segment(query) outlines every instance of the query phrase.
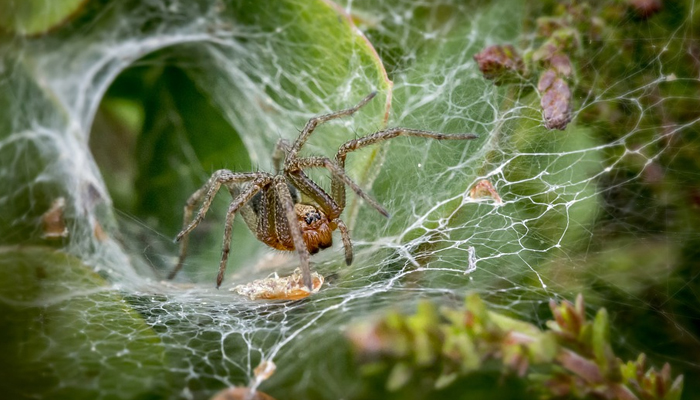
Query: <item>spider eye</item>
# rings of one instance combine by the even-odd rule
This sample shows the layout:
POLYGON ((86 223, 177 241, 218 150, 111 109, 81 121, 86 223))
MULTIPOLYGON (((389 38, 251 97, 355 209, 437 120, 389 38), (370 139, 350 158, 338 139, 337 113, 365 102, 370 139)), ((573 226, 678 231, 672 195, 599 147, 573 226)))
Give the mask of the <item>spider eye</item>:
POLYGON ((320 214, 316 212, 312 213, 313 212, 309 212, 305 214, 305 221, 307 225, 311 225, 314 222, 321 219, 321 218, 320 214))

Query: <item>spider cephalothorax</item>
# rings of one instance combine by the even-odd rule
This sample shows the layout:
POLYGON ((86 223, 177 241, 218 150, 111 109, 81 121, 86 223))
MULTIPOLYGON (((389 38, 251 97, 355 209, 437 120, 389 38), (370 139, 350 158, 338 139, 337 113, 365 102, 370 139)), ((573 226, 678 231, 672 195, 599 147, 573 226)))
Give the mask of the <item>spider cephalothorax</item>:
POLYGON ((278 142, 273 157, 277 171, 276 175, 263 172, 238 173, 227 170, 216 171, 205 184, 189 198, 184 208, 183 229, 175 239, 181 242, 179 261, 168 278, 173 278, 182 267, 186 256, 188 235, 203 219, 215 195, 223 184, 233 197, 227 212, 224 232, 222 256, 217 277, 217 288, 221 286, 230 250, 234 214, 240 212, 249 228, 260 241, 275 249, 298 252, 304 284, 311 290, 311 275, 308 256, 332 245, 332 231, 339 229, 344 246, 346 263, 350 265, 353 259, 352 245, 347 227, 340 218, 345 206, 345 186, 349 187, 359 196, 384 216, 388 216, 387 211, 366 193, 345 174, 344 167, 346 154, 379 142, 400 136, 411 136, 442 140, 461 140, 477 138, 472 134, 455 134, 451 135, 404 128, 391 128, 349 141, 341 145, 334 160, 324 157, 300 157, 299 153, 309 136, 318 125, 333 119, 351 115, 371 100, 377 94, 373 92, 352 108, 312 118, 292 144, 282 139, 278 142), (311 168, 326 168, 332 175, 331 191, 330 195, 306 175, 303 170, 311 168), (192 211, 201 200, 202 204, 197 216, 192 220, 192 211), (302 203, 300 192, 309 200, 302 203))
MULTIPOLYGON (((308 250, 310 254, 315 254, 320 250, 328 248, 332 245, 332 232, 337 229, 337 225, 328 219, 323 211, 314 206, 305 204, 296 204, 295 209, 298 219, 298 223, 302 228, 303 238, 308 250)), ((292 251, 294 247, 287 249, 292 251)))

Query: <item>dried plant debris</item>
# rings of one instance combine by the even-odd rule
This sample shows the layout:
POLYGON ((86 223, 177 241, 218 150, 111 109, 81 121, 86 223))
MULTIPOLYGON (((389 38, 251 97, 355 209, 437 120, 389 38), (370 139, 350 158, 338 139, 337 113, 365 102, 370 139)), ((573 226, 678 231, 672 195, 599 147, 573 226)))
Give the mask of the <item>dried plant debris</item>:
POLYGON ((441 389, 494 361, 500 362, 506 371, 528 379, 530 389, 538 393, 540 398, 585 398, 592 397, 606 399, 680 399, 684 376, 672 377, 669 363, 665 364, 660 371, 647 367, 645 354, 640 355, 635 361, 624 362, 615 356, 610 341, 610 331, 607 310, 600 309, 593 320, 587 320, 582 296, 578 296, 574 305, 567 301, 549 304, 555 320, 546 322, 549 330, 490 311, 477 295, 469 295, 463 309, 444 308, 439 310, 430 302, 420 303, 416 314, 407 316, 394 312, 373 323, 353 325, 347 335, 361 361, 373 366, 368 374, 386 373, 388 390, 397 390, 408 386, 418 377, 431 380, 436 389, 441 389))
POLYGON ((219 392, 210 399, 212 400, 275 400, 274 398, 262 392, 258 391, 245 387, 233 387, 226 389, 219 392))
POLYGON ((64 215, 66 202, 64 197, 58 197, 53 201, 51 207, 42 216, 43 232, 42 236, 46 239, 60 239, 68 236, 69 232, 66 226, 64 215))
POLYGON ((252 300, 299 300, 318 292, 323 284, 324 280, 323 276, 315 272, 311 274, 313 288, 310 292, 304 284, 301 271, 298 267, 290 276, 279 277, 276 273, 270 277, 254 281, 244 285, 239 285, 234 288, 229 289, 243 296, 249 297, 252 300))
MULTIPOLYGON (((231 387, 217 393, 211 400, 275 400, 274 398, 264 393, 248 387, 231 387)), ((250 386, 257 387, 262 382, 272 376, 276 370, 276 366, 274 362, 267 360, 262 360, 260 364, 254 369, 255 379, 255 384, 250 386)))
POLYGON ((273 375, 276 370, 276 366, 274 362, 269 360, 263 360, 254 370, 254 374, 258 382, 262 382, 262 381, 266 380, 273 375))
POLYGON ((109 239, 109 236, 104 229, 100 223, 96 220, 94 220, 93 223, 93 233, 95 238, 102 242, 104 242, 109 239))
POLYGON ((469 194, 471 198, 475 200, 486 199, 493 199, 496 204, 500 205, 504 203, 498 193, 490 181, 486 180, 481 180, 471 188, 469 194))

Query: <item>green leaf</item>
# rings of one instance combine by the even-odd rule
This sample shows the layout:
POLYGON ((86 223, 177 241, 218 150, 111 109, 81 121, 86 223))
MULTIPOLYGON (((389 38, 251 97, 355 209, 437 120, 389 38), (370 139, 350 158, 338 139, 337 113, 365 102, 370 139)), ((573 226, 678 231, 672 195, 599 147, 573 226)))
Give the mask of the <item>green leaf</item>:
MULTIPOLYGON (((466 373, 478 369, 481 365, 481 360, 475 344, 470 335, 463 331, 459 331, 453 328, 448 328, 444 330, 445 338, 442 348, 443 355, 459 364, 460 364, 460 373, 466 373)), ((448 374, 447 377, 453 377, 453 374, 448 374)), ((439 386, 437 381, 435 386, 439 386)))
POLYGON ((680 400, 682 395, 684 378, 683 375, 679 375, 674 381, 671 387, 664 397, 664 400, 680 400))
POLYGON ((23 0, 19 1, 9 0, 0 1, 0 28, 23 35, 33 35, 46 32, 65 22, 74 16, 89 0, 23 0))
POLYGON ((402 363, 397 363, 392 369, 387 380, 386 386, 388 391, 394 391, 398 390, 404 386, 409 381, 413 374, 412 373, 413 369, 408 364, 402 363))
POLYGON ((445 388, 452 384, 459 376, 459 374, 455 372, 447 374, 442 373, 436 380, 434 386, 436 390, 440 390, 445 388))
POLYGON ((621 372, 619 367, 619 363, 612 350, 610 342, 610 329, 607 311, 605 308, 601 308, 597 313, 592 325, 592 330, 591 343, 596 362, 599 366, 602 373, 606 375, 609 379, 616 381, 621 378, 621 372))

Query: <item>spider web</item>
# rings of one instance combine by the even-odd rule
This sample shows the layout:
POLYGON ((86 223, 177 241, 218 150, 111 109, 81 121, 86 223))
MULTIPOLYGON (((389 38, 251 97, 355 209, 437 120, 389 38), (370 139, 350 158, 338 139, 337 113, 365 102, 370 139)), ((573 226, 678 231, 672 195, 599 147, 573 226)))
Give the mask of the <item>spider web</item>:
MULTIPOLYGON (((578 61, 570 85, 590 85, 588 94, 575 98, 570 126, 564 131, 549 131, 544 126, 534 82, 517 91, 485 80, 472 57, 488 45, 517 43, 519 48, 534 49, 539 42, 521 18, 537 10, 512 2, 346 1, 341 8, 327 2, 282 1, 279 10, 212 0, 107 2, 91 19, 40 38, 6 36, 0 65, 0 105, 7 110, 0 124, 0 240, 4 262, 22 267, 22 247, 34 250, 30 258, 50 272, 59 263, 48 249, 41 221, 57 198, 64 198, 68 235, 48 247, 65 249, 75 270, 66 278, 61 273, 41 285, 42 294, 33 301, 4 294, 3 302, 60 313, 84 338, 78 349, 46 367, 48 399, 68 396, 74 388, 93 390, 92 398, 133 398, 144 393, 161 393, 164 398, 206 398, 228 386, 255 385, 279 398, 349 398, 362 391, 359 373, 348 364, 349 350, 342 333, 354 322, 392 308, 408 311, 422 298, 458 306, 466 293, 480 292, 492 307, 527 320, 535 320, 551 298, 571 298, 582 290, 591 302, 614 299, 629 310, 647 310, 644 289, 667 302, 684 289, 670 274, 679 263, 679 248, 700 238, 681 222, 694 220, 681 190, 664 199, 661 185, 684 188, 687 182, 698 181, 691 164, 672 164, 696 147, 678 137, 697 138, 698 110, 670 111, 676 105, 698 104, 698 49, 690 45, 698 18, 694 2, 670 5, 668 13, 679 12, 677 30, 660 38, 601 36, 590 61, 578 61), (355 262, 349 268, 338 245, 312 257, 313 268, 327 278, 319 294, 298 302, 250 302, 228 290, 238 284, 277 273, 289 274, 299 262, 295 256, 275 253, 254 240, 242 224, 235 224, 233 254, 222 290, 213 289, 227 197, 222 194, 201 228, 181 277, 174 284, 160 281, 174 263, 178 249, 171 239, 177 234, 185 199, 218 168, 273 171, 270 157, 274 144, 281 137, 292 140, 309 117, 350 107, 374 89, 378 97, 354 117, 328 123, 316 130, 304 153, 331 155, 340 143, 393 125, 446 133, 478 133, 479 140, 453 143, 404 138, 348 155, 348 173, 392 213, 386 220, 351 195, 345 217, 353 232, 355 262), (119 75, 137 69, 177 67, 238 134, 227 133, 243 158, 201 158, 201 149, 191 143, 206 143, 231 151, 230 143, 205 130, 207 121, 196 122, 203 131, 183 134, 197 116, 164 126, 160 135, 177 139, 174 154, 152 142, 150 152, 166 154, 151 162, 168 171, 168 184, 143 177, 144 199, 153 199, 159 211, 123 212, 113 206, 114 189, 105 183, 114 178, 100 172, 88 144, 102 134, 95 117, 107 90, 119 75), (652 55, 641 69, 627 68, 610 55, 616 47, 637 46, 652 55), (628 269, 611 268, 614 248, 642 246, 646 251, 622 262, 628 269), (489 180, 503 201, 473 198, 469 192, 480 181, 489 180), (270 379, 260 383, 253 372, 262 361, 273 361, 278 366, 270 379), (666 292, 649 289, 651 282, 666 282, 666 292), (606 282, 613 294, 588 288, 606 282), (589 124, 592 114, 610 124, 589 124), (87 375, 99 382, 89 387, 84 384, 87 375), (129 323, 114 324, 105 320, 127 318, 129 323), (341 24, 333 36, 327 26, 341 24), (609 70, 621 70, 611 82, 609 70)), ((37 363, 60 346, 51 332, 39 329, 31 341, 40 348, 25 360, 37 363)), ((690 343, 698 343, 682 322, 660 311, 657 317, 690 343)), ((649 345, 620 337, 615 344, 632 353, 642 351, 656 355, 649 345)), ((625 13, 617 21, 622 25, 644 23, 625 13)), ((697 362, 677 358, 676 363, 697 369, 697 362)), ((311 174, 328 188, 328 174, 311 174)), ((594 11, 613 3, 597 2, 594 11)))

